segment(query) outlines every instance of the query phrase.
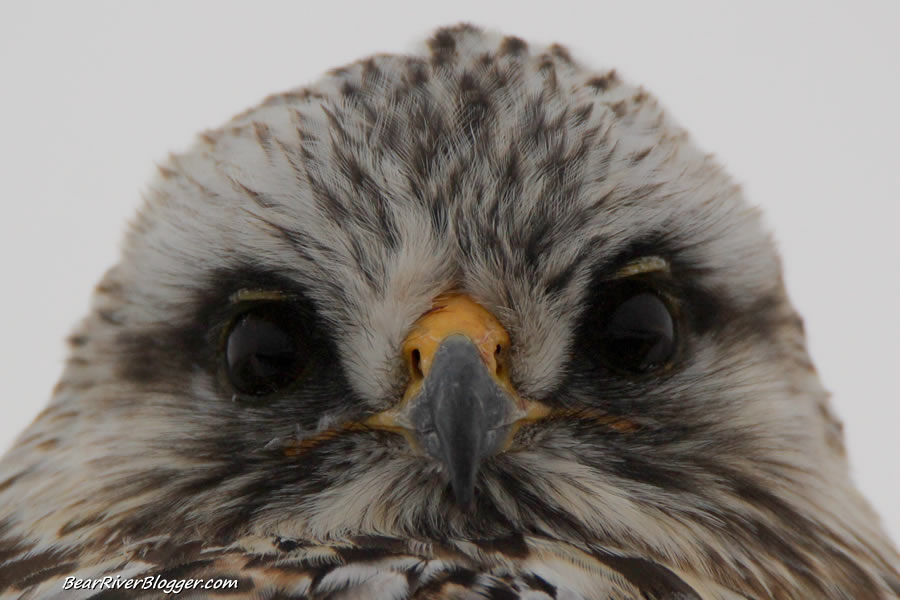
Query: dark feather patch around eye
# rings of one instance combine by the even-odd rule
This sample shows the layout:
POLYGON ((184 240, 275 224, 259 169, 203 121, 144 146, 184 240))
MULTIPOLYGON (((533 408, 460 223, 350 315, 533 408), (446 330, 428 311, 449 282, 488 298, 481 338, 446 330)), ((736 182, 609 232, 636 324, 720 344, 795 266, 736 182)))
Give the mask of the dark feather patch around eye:
MULTIPOLYGON (((205 280, 198 282, 192 299, 168 307, 171 319, 138 327, 125 324, 117 337, 119 374, 124 379, 163 390, 183 390, 191 374, 199 370, 214 376, 221 372, 222 357, 226 335, 242 315, 263 304, 270 306, 280 305, 290 312, 291 327, 302 325, 303 330, 314 343, 317 357, 334 352, 328 336, 320 335, 316 310, 297 283, 278 275, 249 266, 238 266, 233 268, 211 271, 205 280), (279 292, 285 298, 279 301, 235 300, 235 295, 242 290, 279 292)), ((272 316, 272 320, 281 323, 284 319, 272 316)))

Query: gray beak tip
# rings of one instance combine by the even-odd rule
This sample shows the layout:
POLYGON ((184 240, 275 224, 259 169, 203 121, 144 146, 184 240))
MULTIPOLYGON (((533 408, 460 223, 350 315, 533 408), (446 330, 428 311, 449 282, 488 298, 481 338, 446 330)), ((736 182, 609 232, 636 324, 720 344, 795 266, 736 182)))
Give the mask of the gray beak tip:
POLYGON ((471 488, 464 488, 460 489, 454 488, 454 495, 456 503, 463 512, 470 513, 474 510, 474 486, 471 488))
POLYGON ((497 433, 508 413, 511 403, 482 360, 475 345, 465 337, 453 335, 447 338, 439 348, 430 371, 424 382, 422 391, 415 401, 414 422, 425 447, 430 454, 442 462, 448 474, 456 503, 467 512, 474 507, 474 489, 481 460, 497 451, 502 437, 497 433))

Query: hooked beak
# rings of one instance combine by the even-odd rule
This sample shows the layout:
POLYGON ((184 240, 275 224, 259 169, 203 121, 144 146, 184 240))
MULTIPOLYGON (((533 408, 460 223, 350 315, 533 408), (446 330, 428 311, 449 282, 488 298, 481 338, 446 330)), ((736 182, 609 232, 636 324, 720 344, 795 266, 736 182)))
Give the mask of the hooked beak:
POLYGON ((463 334, 453 334, 443 340, 434 355, 432 365, 411 405, 411 420, 422 447, 432 456, 441 461, 446 469, 457 503, 464 508, 470 508, 474 499, 475 480, 482 460, 498 452, 505 441, 512 415, 517 411, 513 400, 485 365, 474 342, 463 334))
POLYGON ((542 417, 549 412, 543 404, 521 400, 509 380, 505 361, 510 342, 508 334, 492 314, 465 295, 446 295, 436 298, 434 307, 419 319, 403 344, 403 354, 410 373, 410 381, 403 399, 397 406, 368 418, 366 426, 401 432, 413 446, 442 462, 458 506, 466 509, 472 508, 479 467, 484 459, 505 449, 521 423, 542 417))
POLYGON ((468 510, 473 506, 478 471, 483 460, 507 448, 519 426, 547 417, 551 410, 542 403, 520 399, 509 379, 506 357, 510 342, 508 334, 492 314, 465 295, 447 295, 436 298, 434 307, 419 319, 403 344, 403 355, 410 373, 410 380, 402 401, 396 406, 368 418, 363 424, 367 427, 384 429, 403 434, 413 447, 430 455, 442 463, 458 506, 468 510))

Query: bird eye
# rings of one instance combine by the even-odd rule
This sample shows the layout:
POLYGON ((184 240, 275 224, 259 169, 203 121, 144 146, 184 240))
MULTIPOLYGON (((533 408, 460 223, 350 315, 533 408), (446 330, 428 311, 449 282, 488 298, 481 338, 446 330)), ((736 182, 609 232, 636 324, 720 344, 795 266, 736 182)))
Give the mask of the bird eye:
POLYGON ((608 365, 618 370, 634 373, 647 373, 665 365, 671 358, 676 348, 675 337, 675 326, 673 317, 666 303, 657 295, 651 291, 633 288, 617 295, 606 314, 599 331, 603 356, 608 365))
POLYGON ((224 355, 227 377, 236 391, 249 396, 262 396, 278 391, 295 381, 302 373, 311 353, 298 316, 289 309, 278 305, 270 306, 266 305, 246 312, 235 320, 227 336, 224 355))

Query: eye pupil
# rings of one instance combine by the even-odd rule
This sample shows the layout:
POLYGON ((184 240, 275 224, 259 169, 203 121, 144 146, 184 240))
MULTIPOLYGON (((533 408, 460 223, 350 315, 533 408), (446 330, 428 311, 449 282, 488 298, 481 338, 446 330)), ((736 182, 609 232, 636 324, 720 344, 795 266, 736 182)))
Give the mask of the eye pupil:
POLYGON ((602 329, 601 335, 607 361, 614 367, 626 371, 641 373, 650 371, 663 365, 671 358, 675 347, 675 329, 672 316, 664 302, 655 294, 648 292, 640 292, 624 299, 609 312, 602 329))
POLYGON ((237 320, 228 335, 225 350, 225 364, 229 379, 236 390, 244 394, 255 396, 270 394, 293 382, 303 369, 308 354, 297 326, 285 310, 271 309, 256 309, 244 315, 237 320))

